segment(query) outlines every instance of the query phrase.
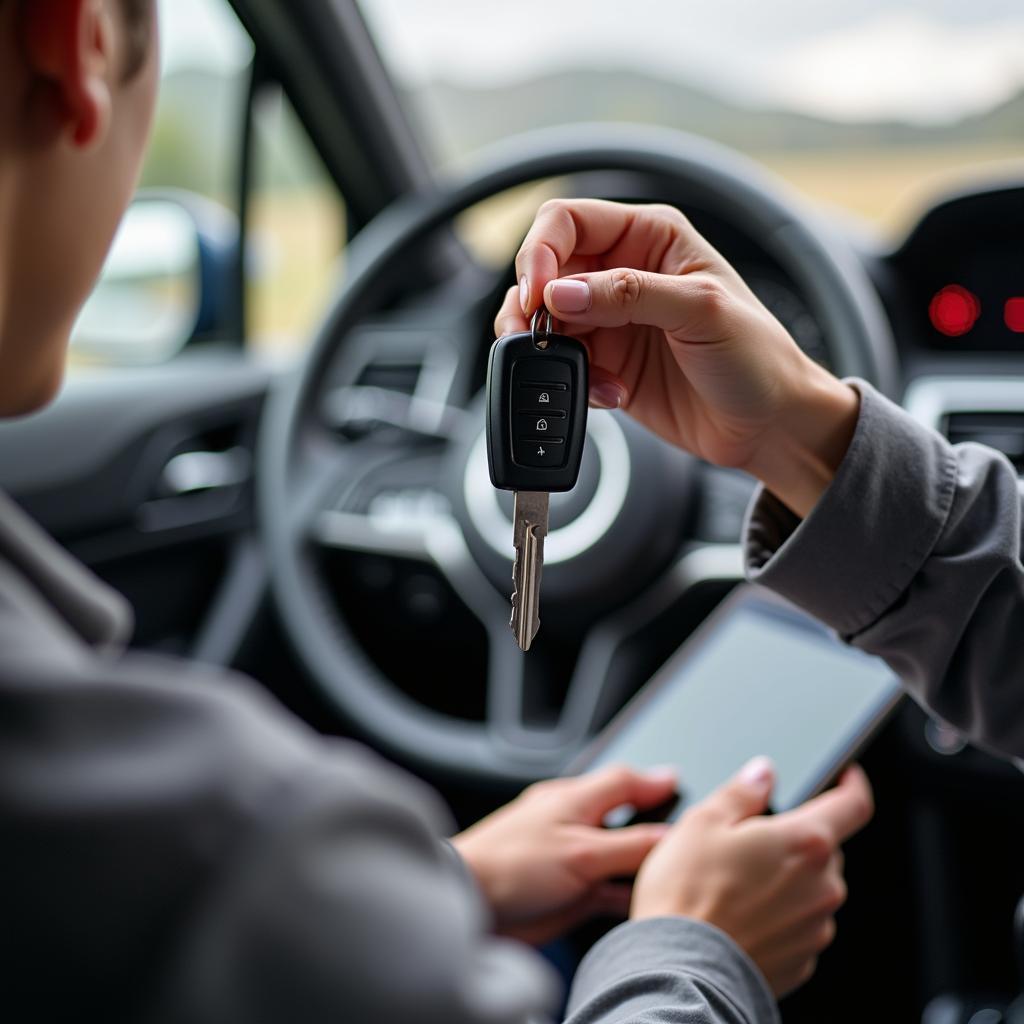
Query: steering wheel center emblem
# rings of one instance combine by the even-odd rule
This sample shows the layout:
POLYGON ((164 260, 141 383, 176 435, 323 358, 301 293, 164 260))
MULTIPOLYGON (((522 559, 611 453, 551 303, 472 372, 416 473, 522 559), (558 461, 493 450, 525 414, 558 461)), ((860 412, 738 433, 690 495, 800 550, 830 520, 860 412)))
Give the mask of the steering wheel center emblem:
MULTIPOLYGON (((598 412, 590 414, 588 425, 588 442, 594 446, 599 465, 597 486, 591 500, 577 516, 567 524, 550 532, 545 541, 545 564, 550 565, 569 561, 593 547, 608 533, 623 509, 630 483, 631 465, 628 445, 622 429, 610 413, 598 412)), ((481 432, 471 450, 466 465, 464 479, 464 499, 473 525, 490 548, 511 562, 514 554, 511 542, 511 520, 499 501, 498 493, 491 484, 488 471, 485 434, 481 432)))

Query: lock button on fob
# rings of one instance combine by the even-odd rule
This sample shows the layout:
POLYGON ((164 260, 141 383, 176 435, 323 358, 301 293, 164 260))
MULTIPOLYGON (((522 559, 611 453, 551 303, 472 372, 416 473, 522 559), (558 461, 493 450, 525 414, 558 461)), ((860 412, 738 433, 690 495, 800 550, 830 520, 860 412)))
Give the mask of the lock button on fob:
POLYGON ((567 387, 556 389, 549 383, 531 382, 518 385, 515 404, 521 408, 546 412, 563 413, 567 414, 571 411, 573 396, 571 390, 567 387))

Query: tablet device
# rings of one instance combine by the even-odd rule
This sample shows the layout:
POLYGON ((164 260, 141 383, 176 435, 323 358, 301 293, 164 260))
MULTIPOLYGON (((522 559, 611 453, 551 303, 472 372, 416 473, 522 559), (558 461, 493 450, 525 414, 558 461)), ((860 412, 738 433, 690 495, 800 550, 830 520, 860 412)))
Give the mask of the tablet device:
POLYGON ((641 769, 671 764, 678 768, 681 792, 673 807, 662 808, 660 817, 671 819, 715 789, 755 755, 768 755, 778 771, 770 809, 780 811, 795 807, 827 787, 875 734, 903 695, 898 678, 882 660, 851 648, 814 619, 760 588, 744 585, 723 602, 654 677, 570 766, 572 774, 619 762, 641 769))

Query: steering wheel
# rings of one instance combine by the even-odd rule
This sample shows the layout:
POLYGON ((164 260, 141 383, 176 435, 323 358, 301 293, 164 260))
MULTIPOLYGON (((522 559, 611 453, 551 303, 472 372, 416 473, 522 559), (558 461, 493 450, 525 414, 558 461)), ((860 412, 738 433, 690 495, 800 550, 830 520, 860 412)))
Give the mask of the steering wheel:
MULTIPOLYGON (((859 259, 754 165, 706 140, 659 130, 582 127, 527 135, 493 151, 483 170, 454 186, 400 200, 369 225, 350 246, 346 279, 299 371, 269 396, 258 448, 258 501, 272 588, 287 633, 303 663, 332 705, 377 747, 427 772, 515 785, 559 773, 593 733, 615 699, 610 672, 619 641, 698 578, 740 578, 739 546, 680 544, 679 525, 693 500, 695 461, 652 437, 622 414, 592 413, 588 435, 589 454, 576 492, 553 504, 544 575, 544 601, 574 606, 584 624, 580 652, 557 723, 548 729, 529 725, 524 713, 527 658, 518 651, 508 626, 512 555, 510 513, 490 485, 486 470, 483 408, 461 412, 445 457, 447 503, 418 509, 397 529, 362 511, 347 510, 338 498, 360 442, 341 438, 323 422, 324 397, 332 372, 379 292, 400 274, 403 255, 468 208, 515 186, 563 175, 608 171, 676 185, 677 193, 748 232, 782 267, 809 303, 829 343, 837 373, 863 377, 891 394, 896 386, 895 356, 886 316, 859 259), (322 565, 325 545, 433 562, 485 628, 489 639, 486 718, 481 722, 465 721, 426 707, 402 693, 367 656, 328 591, 322 565), (641 583, 623 609, 607 600, 630 574, 641 583)), ((458 673, 459 651, 449 648, 423 652, 423 658, 448 658, 458 673)))

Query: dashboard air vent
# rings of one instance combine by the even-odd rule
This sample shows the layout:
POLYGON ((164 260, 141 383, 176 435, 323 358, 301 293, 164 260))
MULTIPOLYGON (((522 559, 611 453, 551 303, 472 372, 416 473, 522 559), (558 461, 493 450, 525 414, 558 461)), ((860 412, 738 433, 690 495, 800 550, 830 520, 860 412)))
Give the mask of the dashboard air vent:
POLYGON ((422 369, 422 364, 418 362, 373 362, 364 367, 356 382, 357 387, 369 387, 402 393, 411 396, 415 393, 422 369))
POLYGON ((1004 453, 1016 467, 1019 473, 1024 474, 1024 412, 953 413, 947 414, 943 425, 946 436, 953 443, 976 442, 996 449, 1004 453))

